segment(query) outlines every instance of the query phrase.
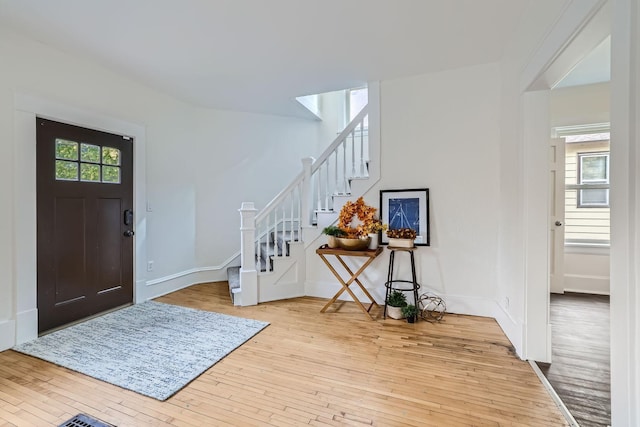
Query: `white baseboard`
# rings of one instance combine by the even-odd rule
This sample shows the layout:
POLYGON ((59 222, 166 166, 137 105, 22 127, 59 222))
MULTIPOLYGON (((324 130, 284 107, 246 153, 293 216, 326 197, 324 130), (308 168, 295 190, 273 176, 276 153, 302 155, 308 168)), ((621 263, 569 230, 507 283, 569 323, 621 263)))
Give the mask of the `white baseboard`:
POLYGON ((565 274, 564 276, 563 287, 565 292, 569 292, 586 293, 602 295, 609 295, 610 291, 610 281, 609 277, 603 276, 581 275, 565 274))
POLYGON ((496 318, 497 304, 495 301, 488 298, 451 295, 440 295, 444 300, 447 308, 447 312, 459 314, 496 318))
POLYGON ((535 361, 530 360, 529 363, 533 370, 536 374, 541 382, 556 405, 568 423, 570 427, 579 427, 579 424, 577 422, 551 385, 538 366, 535 361))
POLYGON ((519 324, 513 318, 501 305, 495 302, 495 311, 494 318, 512 344, 518 357, 524 360, 524 329, 523 325, 519 324))
POLYGON ((16 328, 15 345, 30 341, 38 337, 37 331, 38 331, 38 309, 29 309, 31 310, 26 310, 17 314, 16 319, 16 328))
POLYGON ((151 280, 146 282, 143 298, 139 300, 140 302, 156 298, 185 288, 197 284, 210 282, 227 281, 226 268, 218 267, 205 267, 203 268, 195 268, 160 278, 151 280))
POLYGON ((11 348, 15 345, 15 320, 5 320, 0 322, 0 352, 11 348))

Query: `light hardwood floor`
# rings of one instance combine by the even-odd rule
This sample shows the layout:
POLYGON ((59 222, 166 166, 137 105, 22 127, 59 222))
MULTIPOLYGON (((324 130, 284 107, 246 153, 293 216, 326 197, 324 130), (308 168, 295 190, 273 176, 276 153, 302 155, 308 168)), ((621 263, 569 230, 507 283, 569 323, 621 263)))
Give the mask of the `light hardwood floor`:
POLYGON ((216 426, 309 425, 447 426, 563 426, 567 424, 529 365, 515 356, 509 342, 493 319, 448 314, 440 324, 421 322, 413 325, 392 319, 382 320, 378 310, 376 321, 371 321, 352 303, 336 304, 324 314, 319 313, 326 300, 307 297, 240 308, 231 306, 225 282, 194 286, 158 299, 164 302, 268 321, 269 326, 165 402, 160 402, 28 356, 11 351, 0 352, 0 426, 53 426, 81 412, 120 426, 216 426))

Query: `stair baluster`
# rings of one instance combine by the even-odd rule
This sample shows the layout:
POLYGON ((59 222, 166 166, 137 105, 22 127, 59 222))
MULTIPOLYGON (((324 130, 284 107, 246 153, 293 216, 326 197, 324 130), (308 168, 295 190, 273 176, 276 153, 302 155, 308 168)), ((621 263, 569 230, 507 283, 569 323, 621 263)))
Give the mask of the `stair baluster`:
POLYGON ((363 177, 365 176, 365 168, 364 147, 364 131, 363 124, 362 122, 359 126, 360 132, 360 176, 363 177))
POLYGON ((322 201, 321 202, 322 186, 322 178, 321 180, 322 172, 322 168, 318 169, 318 177, 316 181, 317 183, 317 210, 319 211, 323 210, 322 201))
POLYGON ((324 166, 326 170, 325 173, 326 178, 325 189, 325 201, 324 210, 329 211, 330 209, 330 202, 329 181, 329 162, 326 162, 324 166))
POLYGON ((351 176, 354 177, 358 176, 356 170, 356 165, 355 158, 356 160, 355 151, 355 145, 356 147, 355 140, 355 129, 351 134, 351 163, 352 167, 351 176))
POLYGON ((347 140, 346 138, 343 142, 342 147, 343 158, 342 179, 342 190, 341 194, 344 195, 348 195, 347 180, 347 148, 346 146, 347 140))
MULTIPOLYGON (((350 179, 367 177, 368 146, 364 133, 364 121, 368 114, 367 106, 357 116, 322 154, 317 160, 310 158, 303 159, 303 171, 260 212, 256 215, 249 210, 241 211, 243 220, 253 221, 254 228, 240 228, 245 241, 252 231, 254 245, 248 252, 246 245, 242 251, 243 266, 247 259, 255 258, 257 267, 253 274, 248 267, 245 272, 240 274, 241 287, 233 292, 237 295, 243 293, 242 281, 246 280, 251 292, 258 290, 257 295, 253 293, 246 298, 242 297, 238 298, 239 304, 249 304, 257 298, 261 300, 275 298, 272 289, 268 292, 259 291, 261 276, 268 273, 276 273, 276 263, 292 256, 292 242, 303 242, 306 230, 311 228, 314 211, 326 213, 338 208, 333 201, 333 195, 350 195, 350 179), (360 140, 358 145, 356 132, 360 132, 360 140), (346 146, 350 141, 351 147, 346 146)), ((281 276, 271 275, 276 281, 281 276)))

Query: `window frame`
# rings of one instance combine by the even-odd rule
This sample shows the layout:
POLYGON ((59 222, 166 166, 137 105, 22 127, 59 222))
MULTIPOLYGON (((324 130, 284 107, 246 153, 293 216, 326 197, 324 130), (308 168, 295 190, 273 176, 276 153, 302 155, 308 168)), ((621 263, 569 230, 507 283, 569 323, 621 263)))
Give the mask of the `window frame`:
MULTIPOLYGON (((349 124, 353 120, 352 116, 355 117, 358 113, 351 115, 352 107, 351 96, 352 92, 359 91, 363 90, 367 92, 367 99, 368 97, 368 86, 361 86, 363 87, 358 87, 345 90, 345 109, 344 113, 345 121, 345 126, 349 124)), ((365 133, 368 129, 368 120, 365 120, 365 123, 363 123, 365 133)))
POLYGON ((578 182, 576 186, 577 191, 576 198, 576 208, 609 208, 610 206, 609 198, 610 192, 610 152, 606 152, 591 152, 577 153, 577 178, 578 182), (605 157, 605 179, 595 179, 585 180, 583 177, 583 159, 592 157, 605 157), (587 203, 583 202, 583 191, 591 189, 605 189, 606 201, 603 203, 587 203))

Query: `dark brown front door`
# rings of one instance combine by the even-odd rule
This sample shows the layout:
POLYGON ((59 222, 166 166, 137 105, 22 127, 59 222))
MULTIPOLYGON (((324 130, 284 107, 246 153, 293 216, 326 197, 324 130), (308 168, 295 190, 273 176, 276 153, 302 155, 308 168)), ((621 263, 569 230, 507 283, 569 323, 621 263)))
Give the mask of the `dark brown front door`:
POLYGON ((133 141, 125 137, 37 118, 37 278, 39 333, 133 301, 133 141))

